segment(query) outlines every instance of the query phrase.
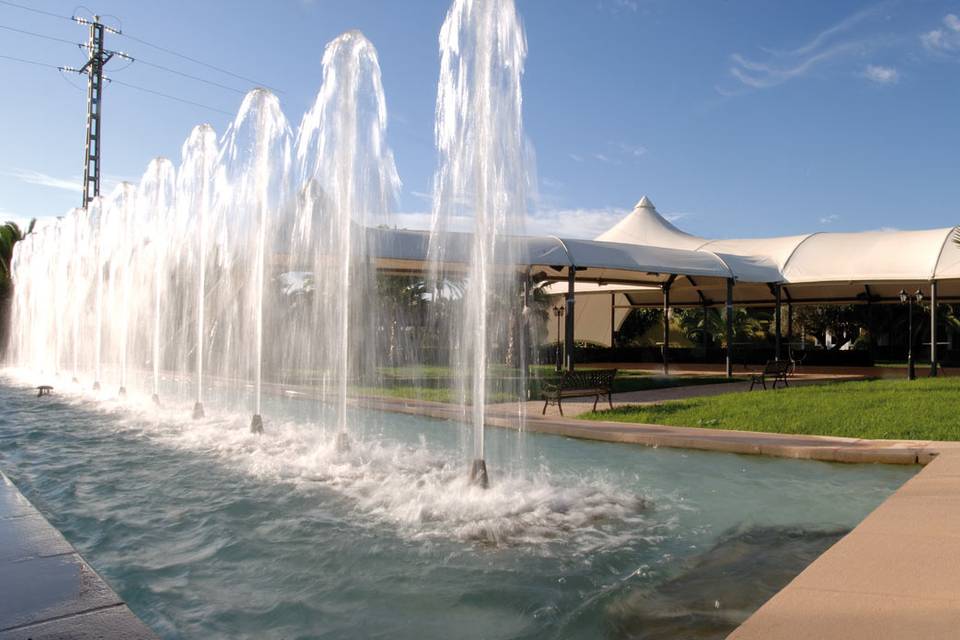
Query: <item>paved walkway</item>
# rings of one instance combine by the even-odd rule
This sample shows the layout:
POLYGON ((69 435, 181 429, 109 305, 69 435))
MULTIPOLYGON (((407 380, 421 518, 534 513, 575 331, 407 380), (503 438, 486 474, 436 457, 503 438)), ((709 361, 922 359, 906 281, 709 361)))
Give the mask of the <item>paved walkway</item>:
POLYGON ((75 550, 20 493, 4 474, 0 471, 0 640, 48 640, 59 639, 86 640, 156 640, 155 636, 81 557, 75 550))
MULTIPOLYGON (((749 381, 739 381, 692 385, 618 393, 613 394, 612 403, 615 407, 642 404, 655 404, 673 400, 714 396, 729 393, 750 391, 749 381)), ((789 382, 790 387, 845 380, 864 379, 862 375, 846 374, 804 373, 790 377, 789 382)), ((563 404, 563 416, 568 417, 575 417, 593 410, 594 397, 564 399, 563 404)), ((544 401, 539 400, 527 402, 526 411, 529 416, 543 416, 544 401)), ((491 412, 516 412, 516 403, 490 405, 491 412)), ((550 404, 546 410, 546 416, 559 416, 560 412, 556 404, 550 404)), ((610 408, 604 398, 597 405, 598 410, 610 408)), ((702 372, 684 372, 684 375, 702 375, 702 372)))

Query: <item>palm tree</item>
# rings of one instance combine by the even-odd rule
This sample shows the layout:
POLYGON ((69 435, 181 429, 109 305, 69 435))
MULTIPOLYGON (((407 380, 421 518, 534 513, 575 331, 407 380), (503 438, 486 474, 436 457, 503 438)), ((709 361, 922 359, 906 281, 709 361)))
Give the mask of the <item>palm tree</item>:
POLYGON ((29 224, 26 232, 23 232, 15 222, 9 221, 0 227, 0 358, 5 354, 7 339, 9 332, 9 322, 13 288, 11 265, 14 246, 33 231, 36 222, 34 218, 29 224))

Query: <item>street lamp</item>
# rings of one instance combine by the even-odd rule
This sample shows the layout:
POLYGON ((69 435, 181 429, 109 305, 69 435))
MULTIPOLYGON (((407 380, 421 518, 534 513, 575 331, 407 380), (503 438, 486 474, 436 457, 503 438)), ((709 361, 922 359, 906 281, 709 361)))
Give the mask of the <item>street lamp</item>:
POLYGON ((919 304, 923 301, 923 293, 918 289, 913 295, 909 295, 903 290, 899 291, 900 302, 908 304, 908 370, 907 374, 908 380, 916 380, 913 352, 913 313, 912 308, 914 300, 919 304))
POLYGON ((557 334, 556 357, 556 371, 560 372, 562 369, 561 331, 561 321, 565 314, 565 308, 562 304, 557 306, 553 307, 553 313, 557 319, 557 334))

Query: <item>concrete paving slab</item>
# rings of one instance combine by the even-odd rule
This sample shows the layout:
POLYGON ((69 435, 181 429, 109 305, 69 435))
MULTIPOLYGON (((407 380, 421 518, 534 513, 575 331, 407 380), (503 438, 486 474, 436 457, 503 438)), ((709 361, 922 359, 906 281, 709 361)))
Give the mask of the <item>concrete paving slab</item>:
POLYGON ((788 596, 784 590, 768 602, 769 610, 762 615, 754 615, 728 636, 728 640, 941 640, 954 640, 960 628, 960 600, 933 600, 904 596, 841 593, 801 588, 791 588, 788 596))
POLYGON ((73 548, 56 529, 52 528, 41 515, 35 514, 0 520, 0 563, 11 561, 17 561, 39 557, 65 554, 73 552, 73 548))
POLYGON ((113 605, 124 604, 121 600, 77 554, 71 554, 16 562, 7 562, 0 565, 0 631, 63 617, 113 605))
POLYGON ((124 605, 117 605, 106 608, 61 619, 53 620, 6 631, 0 631, 0 640, 155 640, 156 636, 124 605))
POLYGON ((128 609, 120 598, 83 559, 68 542, 20 493, 12 482, 0 471, 0 639, 15 638, 156 638, 148 628, 128 609))

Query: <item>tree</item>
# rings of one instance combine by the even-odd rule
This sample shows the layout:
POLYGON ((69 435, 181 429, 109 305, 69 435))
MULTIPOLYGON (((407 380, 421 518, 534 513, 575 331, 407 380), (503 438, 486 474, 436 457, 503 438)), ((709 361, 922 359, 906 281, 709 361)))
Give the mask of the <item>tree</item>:
POLYGON ((14 246, 28 235, 33 232, 36 220, 32 219, 29 224, 26 233, 15 222, 9 221, 0 227, 0 356, 5 354, 7 339, 9 332, 10 311, 12 300, 13 284, 11 268, 14 246))

